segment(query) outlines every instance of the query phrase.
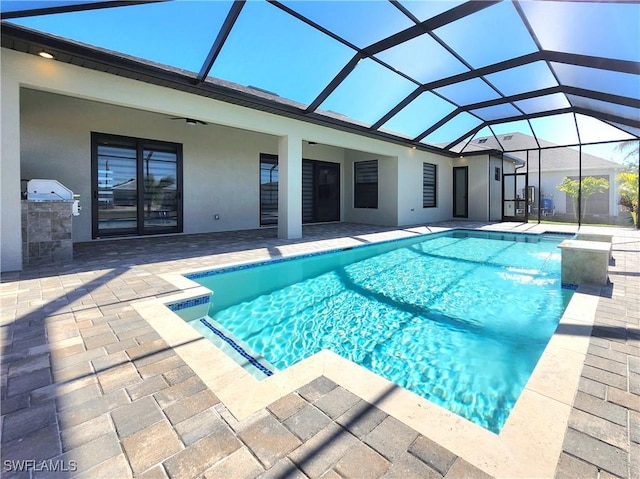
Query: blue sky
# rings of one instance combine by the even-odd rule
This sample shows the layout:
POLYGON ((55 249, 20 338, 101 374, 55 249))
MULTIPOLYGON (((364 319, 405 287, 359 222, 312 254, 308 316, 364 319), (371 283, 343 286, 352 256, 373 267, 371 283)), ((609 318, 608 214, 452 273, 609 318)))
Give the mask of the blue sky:
MULTIPOLYGON (((305 105, 310 104, 322 91, 325 86, 351 59, 357 51, 263 1, 252 0, 246 3, 209 75, 246 86, 256 86, 305 105)), ((232 4, 229 0, 175 0, 168 2, 41 16, 14 20, 18 24, 71 39, 197 73, 200 69, 232 4)), ((322 104, 321 109, 340 113, 370 126, 424 82, 468 71, 467 67, 430 36, 422 35, 408 42, 381 52, 377 58, 413 77, 413 82, 369 59, 364 59, 322 104)), ((629 42, 628 38, 640 38, 640 5, 561 2, 520 2, 543 48, 590 55, 602 55, 640 62, 640 42, 629 42)), ((457 52, 469 66, 476 68, 536 51, 536 45, 511 2, 503 2, 435 30, 437 37, 457 52)), ((406 15, 387 1, 284 1, 285 5, 303 14, 321 26, 340 35, 357 47, 364 47, 415 24, 406 15)), ((384 125, 384 129, 412 138, 431 126, 443 115, 461 106, 500 97, 495 91, 479 78, 464 83, 436 89, 436 94, 422 95, 384 125)), ((637 98, 640 90, 638 76, 558 64, 553 66, 561 82, 568 85, 637 98)), ((539 62, 486 76, 497 89, 507 95, 555 86, 557 82, 546 63, 539 62)), ((481 121, 468 114, 458 116, 426 139, 433 144, 453 140, 481 121)), ((555 142, 572 142, 576 139, 568 122, 554 119, 547 122, 535 120, 536 133, 555 142)), ((461 3, 402 1, 403 5, 421 21, 461 3)), ((561 108, 569 105, 564 95, 558 95, 522 101, 517 104, 526 114, 550 107, 561 108)), ((477 114, 488 121, 518 111, 507 105, 478 110, 477 114)), ((27 2, 2 1, 2 10, 8 11, 27 2)), ((87 2, 48 2, 30 2, 33 7, 87 2)), ((594 125, 582 127, 597 130, 594 125)))

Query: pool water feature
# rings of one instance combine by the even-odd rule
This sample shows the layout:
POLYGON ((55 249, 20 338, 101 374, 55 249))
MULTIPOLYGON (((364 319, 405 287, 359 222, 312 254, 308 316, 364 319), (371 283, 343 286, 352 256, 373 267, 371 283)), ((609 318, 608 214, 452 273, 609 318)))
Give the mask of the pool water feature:
POLYGON ((349 250, 265 263, 258 266, 244 265, 187 276, 214 291, 207 319, 189 322, 204 335, 211 337, 211 325, 219 325, 250 353, 263 358, 262 364, 271 371, 284 369, 323 349, 328 349, 453 412, 497 433, 501 429, 556 327, 573 291, 561 288, 559 237, 532 235, 455 231, 354 248, 349 250))

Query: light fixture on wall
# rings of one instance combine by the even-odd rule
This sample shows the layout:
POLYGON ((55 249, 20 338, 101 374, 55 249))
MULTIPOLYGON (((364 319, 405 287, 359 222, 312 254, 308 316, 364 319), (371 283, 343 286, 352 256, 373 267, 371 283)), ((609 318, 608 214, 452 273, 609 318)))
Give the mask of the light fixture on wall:
POLYGON ((55 58, 53 54, 45 50, 42 50, 38 52, 38 55, 46 59, 53 59, 55 58))

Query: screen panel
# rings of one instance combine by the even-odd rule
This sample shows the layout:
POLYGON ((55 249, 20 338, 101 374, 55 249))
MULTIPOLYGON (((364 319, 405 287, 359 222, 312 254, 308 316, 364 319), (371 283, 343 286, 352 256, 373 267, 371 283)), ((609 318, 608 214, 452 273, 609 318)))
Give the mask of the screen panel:
POLYGON ((193 72, 199 71, 233 2, 222 0, 214 2, 192 2, 174 1, 143 4, 29 17, 12 20, 16 24, 94 46, 193 72))

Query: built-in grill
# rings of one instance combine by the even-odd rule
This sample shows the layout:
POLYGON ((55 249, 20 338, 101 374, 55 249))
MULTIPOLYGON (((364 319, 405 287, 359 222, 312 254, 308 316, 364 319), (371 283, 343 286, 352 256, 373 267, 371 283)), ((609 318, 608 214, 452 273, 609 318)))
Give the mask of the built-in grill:
POLYGON ((27 201, 73 201, 72 208, 72 216, 78 216, 80 211, 79 200, 79 195, 74 195, 72 191, 56 180, 48 179, 32 179, 27 182, 27 201))
POLYGON ((23 253, 23 264, 43 264, 67 261, 73 259, 73 216, 78 216, 80 211, 79 200, 79 195, 74 195, 71 190, 55 180, 47 179, 33 179, 27 181, 27 191, 23 194, 22 209, 23 253))

